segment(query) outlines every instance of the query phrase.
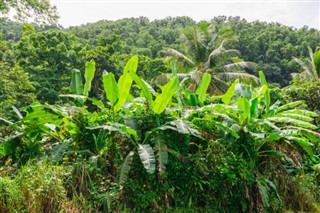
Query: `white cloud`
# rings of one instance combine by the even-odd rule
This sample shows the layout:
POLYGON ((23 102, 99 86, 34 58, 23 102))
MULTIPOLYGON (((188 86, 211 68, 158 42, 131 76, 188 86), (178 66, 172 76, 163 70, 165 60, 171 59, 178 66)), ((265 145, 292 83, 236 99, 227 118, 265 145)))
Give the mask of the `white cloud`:
POLYGON ((204 0, 197 1, 185 0, 173 0, 169 1, 149 0, 119 0, 121 1, 103 0, 86 1, 66 0, 63 1, 53 0, 51 2, 57 6, 61 17, 60 22, 64 27, 83 24, 90 22, 95 22, 102 19, 109 20, 115 20, 127 17, 134 17, 145 16, 152 20, 162 18, 169 16, 188 16, 196 20, 209 20, 215 16, 221 15, 232 16, 239 16, 250 21, 258 20, 270 22, 278 22, 289 26, 300 27, 306 25, 315 28, 320 29, 320 2, 316 0, 307 1, 281 0, 277 1, 247 0, 238 1, 234 0, 218 0, 214 1, 204 0))

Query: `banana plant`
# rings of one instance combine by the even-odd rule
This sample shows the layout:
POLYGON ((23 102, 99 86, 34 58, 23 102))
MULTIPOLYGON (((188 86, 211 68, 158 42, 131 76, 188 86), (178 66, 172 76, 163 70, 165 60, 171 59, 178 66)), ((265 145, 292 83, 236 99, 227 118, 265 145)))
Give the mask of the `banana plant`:
MULTIPOLYGON (((299 101, 281 105, 279 101, 271 105, 270 98, 270 90, 264 76, 263 72, 259 71, 260 81, 262 86, 254 89, 248 86, 242 85, 238 81, 229 87, 229 89, 222 97, 223 104, 211 104, 198 109, 192 114, 188 116, 195 124, 204 123, 215 125, 220 132, 220 139, 225 145, 230 147, 236 153, 251 162, 257 178, 257 183, 259 183, 259 177, 268 176, 264 173, 265 165, 275 164, 282 165, 285 170, 284 163, 299 167, 299 157, 302 152, 306 153, 315 163, 316 159, 312 150, 313 143, 320 141, 320 134, 316 131, 318 127, 312 124, 313 119, 318 116, 316 113, 303 109, 303 102, 299 101), (201 115, 199 118, 193 115, 201 115)), ((262 197, 266 193, 261 193, 262 197)))
MULTIPOLYGON (((43 147, 47 146, 49 142, 48 138, 55 138, 53 133, 53 129, 63 123, 63 119, 61 117, 58 108, 54 108, 49 105, 43 105, 38 103, 34 103, 25 109, 25 116, 22 116, 20 112, 16 108, 14 111, 18 114, 19 120, 15 122, 12 122, 2 118, 0 120, 5 122, 8 126, 9 134, 5 138, 0 145, 0 149, 2 152, 0 155, 7 156, 12 156, 15 160, 19 160, 16 155, 20 152, 25 153, 21 156, 25 156, 27 161, 27 158, 35 157, 41 154, 41 150, 45 150, 43 147)), ((55 135, 58 137, 60 135, 55 135)))
POLYGON ((95 74, 96 69, 95 66, 95 62, 96 61, 92 60, 91 61, 87 61, 85 64, 85 75, 84 73, 85 80, 85 84, 83 85, 82 79, 81 72, 77 69, 72 70, 70 89, 71 94, 58 95, 60 96, 58 97, 68 97, 76 99, 75 103, 79 103, 79 105, 83 105, 84 101, 88 98, 90 90, 91 90, 91 84, 95 74))
POLYGON ((158 114, 162 113, 165 109, 171 102, 173 96, 177 88, 177 78, 172 78, 167 84, 162 87, 162 93, 157 96, 155 100, 153 99, 154 89, 146 82, 137 76, 136 72, 138 65, 138 56, 133 56, 127 63, 125 67, 122 75, 117 83, 112 73, 105 72, 103 75, 103 81, 106 97, 110 103, 114 111, 116 112, 120 110, 131 95, 130 96, 130 91, 133 81, 135 82, 142 92, 142 96, 147 100, 150 108, 154 113, 158 114))
POLYGON ((177 85, 176 96, 176 100, 177 98, 180 107, 187 106, 187 107, 191 106, 195 107, 196 106, 203 106, 207 92, 208 89, 210 85, 211 79, 211 75, 207 73, 204 73, 201 78, 199 85, 197 87, 195 93, 190 90, 185 88, 184 83, 185 79, 184 78, 181 82, 177 73, 177 70, 174 63, 172 62, 171 61, 172 76, 177 78, 178 79, 176 83, 177 85))
MULTIPOLYGON (((276 146, 280 145, 279 140, 297 150, 300 146, 313 160, 315 159, 312 152, 312 142, 319 141, 320 134, 315 131, 317 128, 312 122, 314 117, 318 116, 316 113, 298 108, 303 106, 303 102, 299 101, 286 104, 281 106, 279 101, 271 105, 270 100, 270 91, 264 77, 263 73, 259 71, 260 81, 262 86, 253 90, 251 96, 247 98, 247 91, 242 90, 242 85, 236 82, 232 85, 222 98, 225 104, 216 104, 205 106, 196 111, 207 112, 206 117, 208 119, 220 120, 215 122, 220 123, 219 128, 227 132, 225 134, 230 134, 237 140, 244 140, 243 135, 247 137, 252 137, 256 141, 254 149, 258 155, 275 154, 280 154, 274 149, 264 152, 264 146, 271 146, 271 143, 276 146), (238 95, 232 102, 232 97, 238 95), (233 104, 227 106, 231 101, 233 104)), ((249 157, 253 154, 248 153, 249 157)))
POLYGON ((152 174, 157 170, 159 175, 163 175, 165 171, 166 164, 168 163, 168 152, 174 153, 174 151, 168 148, 165 142, 164 136, 166 131, 175 131, 181 134, 186 135, 192 135, 201 138, 200 132, 193 127, 191 123, 180 119, 178 119, 167 123, 159 127, 155 128, 148 132, 147 132, 142 141, 139 137, 136 130, 126 125, 113 123, 109 123, 108 125, 93 127, 86 127, 89 129, 103 129, 109 131, 116 131, 128 137, 135 148, 129 152, 125 158, 120 170, 119 180, 119 184, 122 185, 128 180, 128 176, 130 171, 133 160, 134 155, 138 154, 143 165, 147 172, 147 173, 152 174))

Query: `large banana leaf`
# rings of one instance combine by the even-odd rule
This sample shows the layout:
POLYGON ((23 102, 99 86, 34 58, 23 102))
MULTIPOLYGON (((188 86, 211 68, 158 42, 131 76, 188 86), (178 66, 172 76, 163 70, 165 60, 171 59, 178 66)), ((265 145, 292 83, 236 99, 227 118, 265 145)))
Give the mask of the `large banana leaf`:
POLYGON ((236 84, 240 83, 239 82, 238 78, 229 88, 226 92, 222 97, 222 102, 225 104, 229 104, 231 100, 235 93, 235 88, 236 84))
POLYGON ((153 98, 151 92, 149 88, 145 83, 145 82, 140 79, 137 74, 132 72, 133 73, 130 73, 132 78, 138 86, 142 91, 142 93, 147 100, 148 100, 150 108, 152 109, 154 105, 153 100, 153 98))
POLYGON ((72 94, 81 95, 83 94, 83 85, 80 71, 76 69, 75 69, 73 70, 72 71, 71 83, 70 87, 71 91, 72 94))
POLYGON ((83 94, 84 96, 88 96, 89 91, 90 93, 91 87, 91 83, 94 77, 96 67, 95 69, 95 61, 93 60, 89 61, 91 62, 86 62, 85 67, 85 79, 86 81, 84 87, 83 94))
POLYGON ((48 155, 52 157, 50 158, 55 162, 57 162, 61 160, 66 151, 69 147, 71 144, 70 145, 69 141, 64 141, 66 142, 61 142, 54 145, 50 151, 49 149, 48 155))
POLYGON ((181 119, 177 119, 177 120, 172 121, 165 125, 158 128, 158 129, 163 130, 171 129, 172 130, 179 132, 181 134, 188 134, 192 135, 196 137, 200 137, 200 134, 197 129, 193 128, 190 123, 187 122, 181 119))
POLYGON ((242 110, 241 116, 243 120, 243 121, 249 117, 250 115, 250 105, 248 99, 244 97, 240 97, 237 102, 238 107, 241 111, 242 110))
POLYGON ((109 73, 105 72, 103 74, 103 82, 104 90, 106 94, 107 99, 111 102, 111 103, 113 107, 116 103, 118 99, 118 86, 115 80, 113 73, 109 73))
POLYGON ((138 65, 138 58, 137 56, 133 56, 127 63, 124 69, 124 73, 123 74, 120 78, 118 82, 118 101, 114 107, 114 111, 116 111, 116 112, 120 110, 127 100, 130 94, 130 90, 133 80, 130 73, 135 73, 137 69, 138 65))
POLYGON ((286 110, 294 108, 304 104, 304 102, 302 101, 294 101, 296 102, 291 102, 280 107, 276 110, 276 113, 286 110))
POLYGON ((144 167, 147 171, 149 174, 153 174, 155 170, 155 158, 153 150, 149 144, 138 144, 138 152, 142 163, 144 167))
POLYGON ((280 117, 270 117, 266 119, 266 120, 278 123, 291 124, 295 125, 296 126, 305 128, 310 129, 317 129, 318 127, 308 122, 302 121, 298 119, 286 117, 282 117, 278 116, 280 117))
POLYGON ((157 114, 158 114, 162 113, 171 101, 172 97, 175 93, 176 90, 178 86, 177 82, 178 80, 176 76, 174 76, 162 89, 162 93, 157 97, 154 104, 153 111, 157 114))
POLYGON ((311 146, 312 146, 307 139, 300 137, 290 136, 286 136, 285 138, 291 141, 294 141, 298 143, 307 153, 311 158, 311 160, 315 161, 315 159, 312 148, 311 146))
POLYGON ((133 129, 125 125, 118 123, 114 122, 110 122, 110 124, 108 125, 98 126, 90 127, 86 127, 86 129, 94 130, 95 129, 106 129, 104 130, 119 132, 119 133, 124 135, 130 138, 130 136, 133 136, 135 140, 139 140, 137 139, 139 138, 137 132, 133 129))
POLYGON ((132 151, 130 151, 121 167, 120 173, 119 184, 122 185, 125 183, 128 178, 128 175, 130 171, 133 158, 134 152, 132 151))
POLYGON ((198 99, 201 104, 203 104, 207 90, 211 81, 211 75, 207 73, 204 73, 201 80, 199 85, 196 91, 196 94, 198 94, 198 99))
POLYGON ((157 158, 159 165, 158 170, 160 174, 160 175, 164 174, 166 167, 166 165, 168 161, 168 150, 167 146, 164 141, 161 137, 157 137, 156 140, 156 146, 155 150, 157 150, 157 158))

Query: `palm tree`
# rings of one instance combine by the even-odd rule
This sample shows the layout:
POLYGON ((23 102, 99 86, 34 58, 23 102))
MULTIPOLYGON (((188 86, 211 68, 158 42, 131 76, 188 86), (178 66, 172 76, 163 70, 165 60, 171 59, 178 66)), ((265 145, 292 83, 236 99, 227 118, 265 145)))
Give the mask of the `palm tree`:
POLYGON ((178 76, 182 80, 182 84, 188 85, 190 90, 194 91, 199 83, 203 74, 207 73, 211 74, 211 82, 207 93, 218 95, 223 94, 229 87, 226 81, 233 80, 239 78, 248 82, 257 82, 257 78, 254 76, 244 72, 244 69, 253 69, 256 67, 256 63, 242 61, 236 62, 232 62, 231 57, 235 57, 240 55, 240 51, 233 49, 225 49, 224 44, 234 38, 230 30, 212 25, 206 22, 201 22, 198 27, 194 26, 186 28, 182 31, 181 38, 185 48, 185 53, 180 52, 177 50, 169 48, 166 49, 169 55, 169 59, 175 59, 179 69, 183 69, 185 73, 179 73, 178 76))
POLYGON ((297 78, 315 80, 320 80, 320 48, 316 48, 315 52, 309 47, 308 46, 309 54, 309 58, 304 61, 303 61, 300 59, 294 57, 293 60, 299 64, 302 70, 302 72, 298 73, 293 73, 291 74, 293 79, 297 78))

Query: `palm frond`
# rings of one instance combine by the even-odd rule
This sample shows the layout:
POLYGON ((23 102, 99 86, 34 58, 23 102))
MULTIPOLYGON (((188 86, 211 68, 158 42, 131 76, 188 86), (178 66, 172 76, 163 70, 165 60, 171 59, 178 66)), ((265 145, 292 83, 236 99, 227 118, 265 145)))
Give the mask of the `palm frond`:
POLYGON ((170 48, 165 48, 165 51, 169 54, 175 58, 184 60, 186 62, 190 65, 193 66, 195 66, 195 63, 190 59, 182 53, 174 49, 170 48))
POLYGON ((230 58, 228 57, 232 57, 239 56, 241 52, 235 49, 228 49, 230 50, 222 49, 214 49, 210 54, 206 63, 207 68, 209 68, 211 63, 211 61, 218 61, 220 58, 225 57, 230 58))
POLYGON ((218 78, 217 76, 213 75, 212 76, 211 81, 209 85, 209 87, 207 91, 210 95, 222 95, 226 92, 229 87, 229 85, 223 81, 218 78))
POLYGON ((219 70, 224 71, 229 71, 240 70, 249 69, 253 70, 257 68, 257 65, 253 62, 246 62, 242 61, 244 62, 238 62, 225 65, 219 68, 219 70))
POLYGON ((257 85, 259 84, 259 80, 256 76, 243 72, 222 72, 220 73, 216 73, 215 75, 219 77, 221 79, 228 81, 239 79, 243 81, 244 82, 251 83, 255 83, 253 84, 257 85))
POLYGON ((307 66, 307 64, 300 59, 294 57, 293 60, 300 65, 303 71, 307 71, 310 72, 310 68, 311 67, 307 66))
MULTIPOLYGON (((181 81, 187 78, 190 78, 191 76, 191 74, 189 73, 177 73, 177 78, 181 81)), ((171 77, 173 77, 172 75, 171 77)))
POLYGON ((314 60, 315 72, 318 79, 320 78, 320 50, 317 50, 314 54, 314 60))

